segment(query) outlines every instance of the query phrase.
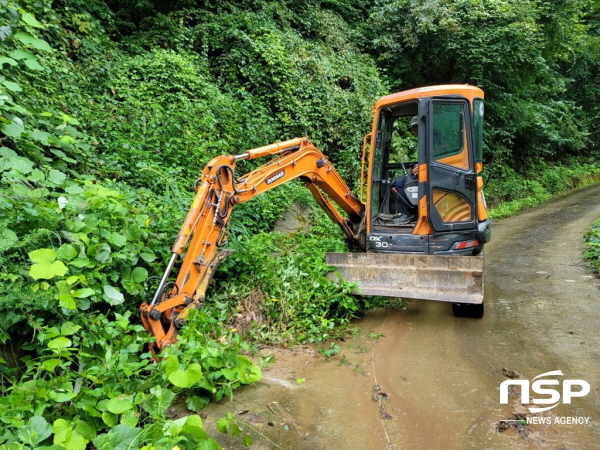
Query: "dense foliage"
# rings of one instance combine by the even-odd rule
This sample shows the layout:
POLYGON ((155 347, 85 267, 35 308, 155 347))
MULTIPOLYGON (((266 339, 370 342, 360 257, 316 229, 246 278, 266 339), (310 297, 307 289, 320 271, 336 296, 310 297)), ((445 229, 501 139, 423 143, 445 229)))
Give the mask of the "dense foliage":
POLYGON ((534 177, 521 178, 516 171, 507 166, 497 166, 497 177, 504 179, 502 183, 490 183, 486 190, 486 194, 491 200, 487 206, 491 206, 490 215, 492 219, 511 215, 521 210, 535 206, 546 201, 556 194, 580 187, 600 182, 600 168, 597 164, 589 163, 577 163, 572 160, 561 165, 549 166, 540 162, 531 168, 536 172, 534 177))
POLYGON ((549 3, 537 0, 516 1, 498 0, 465 0, 451 1, 388 0, 376 2, 371 18, 372 27, 371 45, 378 60, 396 87, 454 82, 478 85, 486 91, 487 109, 486 136, 488 162, 505 164, 522 171, 539 160, 550 162, 560 161, 569 155, 580 155, 584 148, 597 151, 597 106, 588 100, 597 96, 598 65, 597 5, 589 0, 562 1, 549 3))
MULTIPOLYGON (((336 335, 337 327, 366 305, 350 295, 348 286, 327 280, 323 252, 345 248, 340 233, 320 214, 301 185, 291 184, 236 208, 229 241, 236 252, 225 261, 213 284, 207 306, 158 363, 143 350, 146 339, 134 312, 154 287, 192 195, 191 186, 202 166, 214 156, 306 135, 324 151, 351 185, 357 178, 359 145, 370 124, 373 101, 390 91, 437 83, 472 83, 486 90, 486 176, 491 205, 514 200, 519 207, 597 178, 600 135, 600 8, 590 0, 547 2, 540 0, 361 0, 205 1, 0 0, 0 342, 4 344, 0 351, 0 448, 97 449, 122 448, 218 448, 205 434, 198 416, 174 420, 164 415, 176 398, 185 398, 190 411, 198 411, 209 399, 230 396, 234 388, 260 378, 260 368, 240 353, 252 351, 248 342, 319 342, 336 335), (311 228, 290 236, 270 232, 276 219, 294 202, 314 209, 311 228)), ((238 434, 237 424, 228 417, 218 428, 238 434)), ((239 170, 251 170, 258 162, 250 161, 239 170)))

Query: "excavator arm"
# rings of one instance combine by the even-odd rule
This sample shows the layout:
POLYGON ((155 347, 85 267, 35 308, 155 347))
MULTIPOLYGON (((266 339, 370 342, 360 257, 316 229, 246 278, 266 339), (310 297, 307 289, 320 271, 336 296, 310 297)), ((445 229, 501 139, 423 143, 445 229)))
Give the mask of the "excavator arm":
POLYGON ((228 252, 222 248, 226 243, 227 227, 233 207, 269 190, 296 178, 302 179, 319 204, 333 221, 338 224, 349 239, 364 249, 365 245, 364 225, 365 221, 365 205, 358 200, 322 152, 305 138, 298 138, 246 151, 240 155, 219 156, 213 159, 202 172, 193 202, 172 248, 172 256, 152 300, 141 305, 140 309, 143 326, 156 340, 151 349, 155 353, 175 342, 178 330, 182 327, 191 308, 198 308, 203 304, 207 287, 219 264, 228 252), (235 177, 236 161, 253 159, 276 154, 274 159, 240 178, 235 177), (182 262, 175 282, 168 281, 177 261, 182 256, 182 262), (340 213, 331 201, 338 205, 345 214, 340 213))

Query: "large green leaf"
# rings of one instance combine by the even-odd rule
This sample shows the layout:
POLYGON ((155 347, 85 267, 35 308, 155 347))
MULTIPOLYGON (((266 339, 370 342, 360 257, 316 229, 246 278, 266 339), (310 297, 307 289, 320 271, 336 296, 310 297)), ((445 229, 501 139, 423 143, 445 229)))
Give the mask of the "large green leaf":
POLYGON ((38 169, 33 169, 28 175, 27 179, 36 183, 37 183, 41 182, 45 180, 45 173, 38 169))
POLYGON ((5 80, 3 81, 2 82, 2 86, 3 84, 5 88, 12 92, 21 92, 22 90, 21 86, 17 83, 6 80, 5 80))
POLYGON ((72 429, 69 423, 64 419, 56 419, 53 425, 54 439, 54 444, 61 444, 67 440, 70 436, 72 429))
POLYGON ((169 375, 178 369, 180 364, 176 355, 171 355, 166 359, 165 366, 165 370, 168 376, 169 375))
POLYGON ((18 156, 15 151, 6 147, 0 147, 0 170, 9 170, 12 168, 13 162, 18 156))
POLYGON ((61 329, 60 331, 63 336, 72 335, 78 332, 82 327, 79 325, 73 323, 73 322, 67 321, 69 322, 66 322, 61 325, 61 329))
POLYGON ((29 25, 29 26, 37 28, 42 28, 43 26, 34 16, 27 12, 23 11, 21 11, 21 20, 29 25))
POLYGON ((118 415, 113 414, 107 411, 103 411, 101 417, 103 421, 107 426, 111 428, 114 427, 118 424, 118 415))
POLYGON ((131 279, 135 282, 140 283, 146 280, 148 276, 148 272, 145 268, 141 267, 136 267, 131 273, 131 279))
POLYGON ((51 265, 55 273, 56 274, 54 275, 63 276, 67 273, 68 269, 64 264, 62 261, 55 261, 51 265))
POLYGON ((35 264, 30 267, 29 274, 32 278, 36 279, 49 279, 54 278, 55 274, 51 264, 35 264))
POLYGON ((133 402, 131 397, 126 397, 122 398, 114 398, 109 401, 106 406, 109 412, 117 415, 129 410, 133 409, 133 402))
MULTIPOLYGON (((45 145, 48 145, 48 139, 51 135, 51 134, 40 130, 36 128, 29 132, 29 136, 33 139, 45 145)), ((66 188, 65 191, 69 192, 66 188)))
POLYGON ((56 259, 56 252, 52 249, 40 249, 29 252, 28 255, 32 262, 37 263, 53 263, 56 259))
POLYGON ((60 392, 53 390, 48 395, 48 397, 57 403, 62 403, 71 401, 77 394, 74 392, 60 392))
POLYGON ((236 380, 239 376, 239 369, 237 368, 224 368, 220 370, 223 375, 224 375, 227 380, 232 381, 236 380))
POLYGON ((95 427, 86 422, 82 420, 78 420, 75 426, 75 430, 79 433, 86 439, 89 441, 93 440, 96 436, 96 431, 95 427))
POLYGON ((110 304, 114 306, 118 305, 123 303, 124 297, 122 293, 120 293, 115 287, 106 284, 103 288, 104 294, 103 298, 110 304))
POLYGON ((73 296, 77 298, 87 298, 94 294, 96 294, 95 293, 94 289, 88 288, 83 288, 77 290, 73 292, 73 296))
POLYGON ((9 137, 14 138, 18 138, 24 131, 24 126, 22 121, 19 118, 15 117, 8 123, 0 126, 0 131, 9 137))
POLYGON ((168 389, 156 386, 150 389, 150 395, 147 400, 146 404, 144 404, 144 409, 152 416, 163 416, 171 405, 174 398, 175 397, 175 393, 168 389))
POLYGON ((120 423, 130 425, 128 426, 135 427, 139 423, 140 419, 139 413, 134 409, 130 409, 132 410, 127 411, 120 416, 120 423))
POLYGON ((68 294, 60 294, 59 297, 59 303, 61 307, 69 310, 73 310, 77 308, 77 304, 72 296, 68 294))
POLYGON ((16 49, 8 55, 17 60, 21 60, 26 59, 35 60, 37 59, 36 55, 29 51, 24 49, 16 49))
POLYGON ((66 180, 66 176, 62 171, 51 169, 48 174, 47 181, 58 186, 61 186, 66 180))
POLYGON ((85 450, 88 442, 78 431, 74 430, 70 423, 63 419, 58 419, 53 423, 54 439, 54 444, 60 445, 69 450, 85 450))
POLYGON ((190 364, 185 370, 178 369, 172 372, 168 375, 168 379, 174 386, 182 388, 186 388, 190 387, 199 382, 202 377, 202 373, 201 366, 197 363, 190 364))
POLYGON ((28 444, 34 447, 39 443, 49 437, 52 433, 52 427, 43 416, 34 416, 29 419, 28 424, 20 427, 18 433, 19 438, 23 443, 28 444))
POLYGON ((182 388, 186 388, 191 386, 189 378, 187 373, 183 370, 176 370, 168 375, 169 380, 174 386, 182 388))
POLYGON ((0 232, 0 252, 10 248, 19 240, 17 234, 13 231, 7 228, 3 228, 0 232))
POLYGON ((67 337, 60 336, 48 342, 47 347, 59 353, 71 346, 72 343, 70 339, 66 338, 67 337))
POLYGON ((28 174, 33 171, 34 163, 30 160, 26 158, 20 157, 16 157, 11 162, 12 164, 10 168, 22 174, 28 174))
POLYGON ((221 450, 221 446, 215 441, 212 439, 207 439, 201 442, 200 442, 196 445, 195 450, 221 450))
POLYGON ((110 243, 118 247, 122 247, 127 243, 127 239, 126 238, 123 234, 115 232, 112 232, 108 239, 110 243))
POLYGON ((61 359, 50 359, 46 360, 41 363, 41 367, 45 370, 51 372, 61 363, 61 359))
MULTIPOLYGON (((106 243, 102 243, 101 245, 97 247, 95 254, 95 260, 101 263, 105 263, 108 262, 111 253, 111 249, 109 245, 106 243)), ((90 217, 92 216, 87 216, 90 217)))
POLYGON ((205 397, 193 396, 187 398, 186 402, 186 406, 188 410, 196 412, 201 410, 202 409, 210 403, 210 399, 205 397))
POLYGON ((99 450, 130 450, 134 448, 138 448, 139 446, 133 444, 141 429, 137 427, 134 428, 126 424, 120 424, 111 429, 108 433, 97 436, 93 441, 94 446, 99 450))
POLYGON ((65 261, 69 261, 77 256, 78 254, 76 247, 70 244, 63 244, 57 249, 56 253, 56 257, 60 259, 65 261))
POLYGON ((28 33, 22 32, 14 34, 14 38, 27 45, 29 45, 37 49, 50 52, 52 49, 48 43, 44 40, 35 37, 28 33))
POLYGON ((140 257, 145 261, 147 262, 151 262, 155 260, 156 258, 155 254, 151 252, 147 251, 148 252, 144 252, 140 253, 140 257))
POLYGON ((7 64, 11 66, 14 66, 18 64, 14 59, 6 57, 0 57, 0 67, 1 69, 4 64, 7 64))
POLYGON ((255 382, 261 379, 262 375, 260 367, 254 364, 253 366, 246 368, 242 371, 242 375, 240 377, 240 382, 244 384, 250 384, 255 382))
POLYGON ((42 71, 44 70, 43 66, 42 66, 35 60, 26 59, 25 61, 24 59, 24 63, 29 69, 37 71, 42 71))
POLYGON ((190 415, 184 418, 185 422, 182 431, 190 437, 192 437, 196 440, 202 440, 207 438, 207 434, 203 429, 202 421, 199 415, 190 415))
POLYGON ((32 278, 36 279, 50 279, 57 275, 62 276, 67 273, 68 269, 61 261, 55 261, 52 263, 39 263, 34 264, 30 267, 29 274, 32 278))

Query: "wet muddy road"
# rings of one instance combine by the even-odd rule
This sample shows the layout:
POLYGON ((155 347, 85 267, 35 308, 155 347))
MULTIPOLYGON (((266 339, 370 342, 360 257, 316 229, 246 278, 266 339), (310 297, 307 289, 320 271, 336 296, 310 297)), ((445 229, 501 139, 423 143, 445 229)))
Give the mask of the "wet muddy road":
MULTIPOLYGON (((274 352, 277 363, 265 371, 263 381, 236 392, 233 402, 211 405, 206 411, 208 429, 213 419, 230 411, 252 431, 255 449, 470 449, 600 449, 600 280, 591 275, 581 257, 584 246, 582 237, 600 213, 600 185, 561 197, 543 206, 493 224, 493 242, 486 247, 485 284, 486 311, 484 319, 454 318, 449 304, 411 300, 406 311, 386 310, 371 312, 357 323, 363 333, 340 342, 341 352, 327 360, 308 348, 274 352), (574 397, 570 404, 562 403, 547 412, 532 414, 521 404, 518 390, 510 395, 507 404, 499 404, 500 384, 511 377, 530 380, 543 373, 559 370, 565 375, 544 377, 558 380, 573 379, 587 381, 592 389, 586 397, 574 397), (523 425, 500 421, 522 419, 526 414, 551 423, 523 425), (560 423, 568 420, 583 420, 584 424, 560 423)), ((231 440, 212 432, 225 448, 242 448, 240 438, 231 440)), ((549 398, 532 392, 532 398, 549 398)))

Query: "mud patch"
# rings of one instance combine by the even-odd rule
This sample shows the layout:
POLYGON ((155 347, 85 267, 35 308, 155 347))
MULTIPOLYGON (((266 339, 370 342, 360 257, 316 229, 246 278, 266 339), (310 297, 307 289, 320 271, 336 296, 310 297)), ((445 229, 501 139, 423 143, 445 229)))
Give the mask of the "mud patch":
POLYGON ((259 324, 263 323, 265 319, 261 309, 262 305, 264 302, 264 295, 259 290, 253 289, 251 293, 239 302, 236 306, 236 313, 231 322, 228 324, 230 328, 234 329, 239 333, 243 335, 255 324, 259 324))
POLYGON ((386 406, 390 399, 388 394, 383 391, 380 385, 377 384, 373 386, 371 396, 371 400, 378 403, 379 407, 378 408, 379 417, 383 420, 391 420, 392 416, 385 410, 386 406))
POLYGON ((308 231, 310 226, 310 222, 309 218, 312 208, 304 208, 296 203, 290 206, 289 210, 284 213, 280 219, 278 219, 273 228, 274 231, 278 231, 287 234, 303 231, 308 231))
MULTIPOLYGON (((527 420, 530 415, 524 412, 516 412, 512 414, 510 418, 499 422, 495 425, 496 429, 499 433, 507 433, 512 431, 524 441, 529 444, 533 444, 537 447, 546 447, 550 444, 545 438, 543 433, 533 425, 528 425, 527 420)), ((523 408, 520 404, 517 408, 521 409, 523 408)))
POLYGON ((522 374, 517 371, 506 368, 502 368, 501 371, 502 375, 510 379, 522 378, 522 374))
POLYGON ((501 433, 505 432, 510 429, 515 429, 519 434, 523 434, 526 432, 527 418, 527 414, 518 413, 514 413, 509 419, 503 420, 497 423, 496 426, 497 431, 501 433))

